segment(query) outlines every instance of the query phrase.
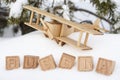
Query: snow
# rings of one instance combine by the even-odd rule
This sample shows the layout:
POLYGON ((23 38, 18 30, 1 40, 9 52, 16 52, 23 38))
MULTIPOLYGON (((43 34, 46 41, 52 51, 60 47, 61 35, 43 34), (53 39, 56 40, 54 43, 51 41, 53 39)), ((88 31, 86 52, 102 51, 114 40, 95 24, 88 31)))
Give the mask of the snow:
POLYGON ((21 14, 23 10, 23 5, 24 5, 28 4, 28 0, 17 0, 16 2, 12 2, 10 5, 10 10, 9 17, 12 18, 10 17, 16 18, 20 18, 21 14))
POLYGON ((107 0, 99 0, 101 4, 102 3, 105 2, 106 4, 107 0))
MULTIPOLYGON (((120 72, 120 47, 119 49, 120 42, 119 44, 120 38, 120 34, 106 34, 102 36, 96 36, 90 35, 89 41, 88 44, 90 46, 94 49, 93 50, 83 51, 73 47, 66 45, 62 47, 56 44, 56 42, 45 37, 42 32, 38 31, 36 31, 20 37, 19 37, 8 39, 3 40, 3 38, 0 39, 0 50, 1 54, 0 61, 0 73, 1 75, 0 80, 8 80, 8 79, 12 80, 16 79, 21 80, 34 80, 34 79, 38 80, 42 79, 43 80, 79 80, 77 79, 86 80, 119 80, 120 72), (68 70, 57 68, 54 70, 45 71, 41 71, 40 66, 36 69, 31 69, 25 70, 22 68, 23 66, 23 59, 24 55, 35 55, 40 56, 40 58, 47 56, 51 54, 53 55, 55 60, 58 66, 58 64, 60 59, 63 52, 76 56, 76 63, 74 67, 70 70, 68 70), (98 59, 100 57, 112 60, 116 62, 115 70, 111 76, 107 76, 100 74, 99 74, 96 72, 95 71, 98 59), (77 69, 77 57, 79 56, 93 56, 94 62, 94 70, 90 72, 78 72, 77 69), (12 70, 9 71, 5 70, 5 57, 8 56, 13 56, 16 55, 20 56, 21 63, 21 67, 18 69, 12 70)), ((74 33, 69 36, 69 37, 74 39, 76 40, 79 34, 78 33, 74 33)))
MULTIPOLYGON (((96 36, 90 35, 89 41, 88 44, 90 46, 94 49, 93 50, 85 51, 80 50, 76 48, 66 45, 62 47, 57 44, 54 40, 51 40, 45 37, 42 32, 38 31, 33 32, 23 36, 20 36, 20 32, 19 33, 15 35, 11 33, 13 27, 10 24, 10 27, 5 30, 6 35, 5 33, 4 35, 5 37, 12 36, 19 36, 15 38, 0 38, 0 50, 1 54, 0 61, 0 73, 1 75, 0 80, 8 80, 8 79, 12 80, 16 79, 21 80, 35 80, 33 79, 40 80, 38 79, 47 80, 79 80, 77 79, 84 80, 119 80, 120 72, 120 48, 119 50, 120 42, 119 44, 120 38, 120 34, 106 34, 102 36, 96 36), (31 69, 25 70, 22 68, 23 66, 23 61, 24 55, 33 55, 40 56, 40 58, 47 56, 51 54, 54 56, 57 66, 59 63, 59 61, 63 52, 76 56, 76 63, 74 67, 70 70, 61 69, 57 67, 55 70, 45 71, 41 71, 40 66, 36 69, 31 69), (112 60, 116 62, 115 70, 111 76, 107 76, 100 74, 99 74, 96 72, 95 71, 97 63, 97 62, 100 57, 112 60), (77 69, 77 57, 79 56, 92 56, 94 60, 94 70, 90 72, 78 72, 77 69), (5 57, 8 56, 14 56, 16 55, 20 56, 21 67, 18 69, 9 71, 5 70, 5 57)), ((21 14, 22 8, 23 5, 27 4, 27 0, 17 0, 17 2, 11 4, 11 9, 9 18, 10 17, 12 17, 19 18, 21 14)), ((94 7, 90 4, 89 5, 89 0, 86 0, 84 3, 84 0, 79 0, 80 1, 78 4, 78 0, 71 0, 72 1, 75 3, 78 8, 82 8, 87 9, 93 12, 95 12, 96 11, 94 7)), ((75 20, 78 22, 82 20, 88 20, 95 21, 96 17, 90 15, 86 13, 80 12, 76 12, 74 13, 75 17, 79 20, 75 20)), ((75 39, 73 40, 77 40, 79 35, 78 33, 74 33, 69 36, 69 37, 75 39)), ((105 22, 104 21, 104 26, 108 29, 109 29, 109 25, 105 22)), ((62 2, 60 4, 58 0, 54 0, 57 5, 60 5, 62 2)), ((53 1, 51 0, 50 0, 51 2, 44 4, 51 6, 50 3, 53 1)), ((115 0, 119 5, 120 1, 116 0, 115 0)), ((48 2, 48 0, 45 1, 48 2)), ((59 0, 62 1, 64 0, 59 0)), ((105 0, 100 0, 103 1, 105 0)))
MULTIPOLYGON (((18 0, 14 3, 11 3, 10 8, 11 9, 10 12, 9 17, 19 18, 21 15, 23 8, 22 6, 28 4, 27 0, 18 0)), ((69 0, 72 1, 74 3, 77 8, 81 8, 89 10, 95 13, 96 12, 95 7, 92 6, 94 5, 90 4, 90 1, 89 0, 83 1, 85 0, 78 1, 80 0, 69 0)), ((80 22, 84 20, 88 20, 95 21, 96 17, 84 12, 80 12, 76 11, 78 12, 74 12, 74 16, 73 20, 77 22, 80 22)), ((53 0, 47 1, 49 0, 44 0, 42 5, 40 5, 40 9, 43 10, 44 10, 51 7, 53 0)), ((63 7, 63 16, 65 19, 70 20, 70 16, 69 9, 67 5, 65 5, 61 6, 63 7)), ((58 0, 60 1, 56 0, 55 1, 54 7, 56 5, 61 5, 62 4, 64 0, 58 0)), ((103 24, 107 30, 110 30, 109 24, 104 21, 103 20, 103 24)))
POLYGON ((64 5, 62 6, 63 10, 63 18, 67 20, 70 20, 70 15, 69 10, 70 12, 69 7, 70 6, 64 5))
POLYGON ((10 25, 4 29, 3 34, 3 36, 1 37, 8 38, 21 36, 22 33, 20 28, 18 28, 18 32, 16 33, 12 30, 16 27, 18 26, 15 24, 14 25, 10 25))

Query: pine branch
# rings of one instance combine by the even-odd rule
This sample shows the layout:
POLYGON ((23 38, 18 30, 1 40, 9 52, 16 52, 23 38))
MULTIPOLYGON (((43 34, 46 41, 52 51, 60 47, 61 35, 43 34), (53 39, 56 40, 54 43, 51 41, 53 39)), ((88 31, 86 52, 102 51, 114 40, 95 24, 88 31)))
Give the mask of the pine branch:
POLYGON ((90 14, 103 20, 112 25, 113 23, 107 19, 94 13, 88 10, 82 8, 76 9, 78 8, 70 8, 70 10, 75 11, 80 11, 85 12, 90 14))

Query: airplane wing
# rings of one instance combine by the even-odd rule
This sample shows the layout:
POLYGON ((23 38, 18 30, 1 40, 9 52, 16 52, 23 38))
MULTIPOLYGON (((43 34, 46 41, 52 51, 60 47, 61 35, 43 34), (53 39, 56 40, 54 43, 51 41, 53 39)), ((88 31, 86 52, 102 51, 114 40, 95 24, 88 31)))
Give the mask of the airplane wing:
POLYGON ((24 6, 23 8, 30 10, 37 13, 45 16, 57 21, 63 24, 65 24, 75 28, 75 29, 91 34, 96 35, 100 35, 104 34, 98 31, 93 29, 94 28, 90 28, 88 27, 93 27, 93 25, 89 24, 85 25, 73 22, 65 19, 61 17, 55 15, 42 10, 41 10, 38 8, 30 6, 24 6), (86 26, 86 27, 85 28, 85 26, 86 26))

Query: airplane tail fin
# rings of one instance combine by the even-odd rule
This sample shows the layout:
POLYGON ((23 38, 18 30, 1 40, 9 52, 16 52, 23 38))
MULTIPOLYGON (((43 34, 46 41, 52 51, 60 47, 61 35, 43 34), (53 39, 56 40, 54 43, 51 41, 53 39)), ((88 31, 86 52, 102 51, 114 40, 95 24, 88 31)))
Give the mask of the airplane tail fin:
POLYGON ((95 25, 95 29, 103 32, 110 32, 103 27, 102 29, 100 26, 100 21, 102 21, 98 18, 94 21, 93 25, 95 25))

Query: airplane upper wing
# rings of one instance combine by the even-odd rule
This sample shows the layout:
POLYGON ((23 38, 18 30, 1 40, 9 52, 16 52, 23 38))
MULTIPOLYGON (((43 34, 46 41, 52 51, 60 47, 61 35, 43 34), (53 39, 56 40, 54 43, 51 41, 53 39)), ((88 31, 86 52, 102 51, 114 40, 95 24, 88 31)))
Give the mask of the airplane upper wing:
POLYGON ((96 30, 94 30, 93 28, 89 28, 94 26, 90 24, 85 25, 73 22, 65 19, 61 17, 55 15, 42 10, 41 10, 38 8, 30 6, 23 6, 23 8, 30 10, 37 13, 48 17, 61 23, 64 24, 68 25, 75 28, 75 29, 85 32, 95 35, 100 35, 104 34, 100 32, 96 30))

